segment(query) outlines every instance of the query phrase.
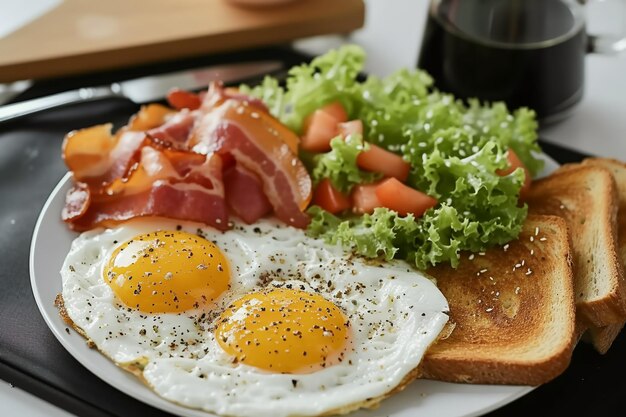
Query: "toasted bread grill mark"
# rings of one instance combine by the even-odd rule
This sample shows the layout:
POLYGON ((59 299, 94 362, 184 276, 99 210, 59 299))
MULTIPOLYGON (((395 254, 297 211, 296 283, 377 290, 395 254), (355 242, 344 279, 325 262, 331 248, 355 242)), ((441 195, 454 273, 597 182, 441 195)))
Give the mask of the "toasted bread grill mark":
POLYGON ((492 248, 484 256, 464 254, 457 270, 441 264, 428 272, 435 277, 440 289, 449 302, 451 321, 457 326, 448 338, 441 340, 430 348, 424 360, 422 370, 426 378, 457 382, 537 385, 548 381, 560 374, 569 364, 575 341, 575 313, 569 243, 565 221, 553 216, 529 216, 520 238, 505 247, 492 248))
POLYGON ((566 220, 573 241, 574 275, 574 286, 578 313, 583 323, 600 327, 621 322, 626 319, 626 285, 623 274, 623 268, 617 257, 617 191, 615 182, 609 171, 601 167, 582 166, 563 168, 553 175, 536 181, 530 191, 528 201, 530 212, 537 214, 549 214, 561 216, 566 220))

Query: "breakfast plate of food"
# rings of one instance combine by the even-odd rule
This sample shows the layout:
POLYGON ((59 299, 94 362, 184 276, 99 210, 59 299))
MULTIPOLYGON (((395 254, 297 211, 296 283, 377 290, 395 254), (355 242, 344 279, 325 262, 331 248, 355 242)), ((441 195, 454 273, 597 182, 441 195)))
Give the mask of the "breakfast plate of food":
POLYGON ((626 296, 617 219, 623 166, 617 161, 597 160, 561 167, 540 151, 534 114, 526 108, 510 112, 502 103, 462 102, 433 88, 431 78, 422 71, 401 70, 388 77, 358 80, 365 56, 359 47, 347 46, 291 69, 285 85, 268 76, 260 85, 227 88, 216 82, 199 94, 173 89, 166 104, 147 104, 120 129, 100 125, 70 132, 63 142, 63 157, 69 172, 51 194, 40 215, 33 235, 30 258, 31 284, 40 313, 61 344, 87 369, 114 387, 147 404, 180 416, 310 416, 344 414, 398 416, 477 416, 508 403, 556 377, 567 368, 577 341, 585 334, 599 351, 607 350, 626 320, 626 296))

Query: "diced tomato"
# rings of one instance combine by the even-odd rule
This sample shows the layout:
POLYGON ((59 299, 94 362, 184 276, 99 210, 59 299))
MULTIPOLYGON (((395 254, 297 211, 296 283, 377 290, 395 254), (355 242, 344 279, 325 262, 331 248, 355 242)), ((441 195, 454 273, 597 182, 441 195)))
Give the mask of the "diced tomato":
POLYGON ((523 168, 525 175, 525 179, 520 191, 520 199, 524 200, 528 193, 530 189, 532 178, 529 171, 513 150, 514 149, 509 148, 507 155, 507 160, 510 166, 505 169, 499 170, 495 172, 501 176, 505 176, 510 174, 518 168, 523 168))
POLYGON ((375 193, 381 205, 397 212, 401 215, 406 215, 411 213, 416 217, 421 217, 426 210, 438 204, 437 200, 425 194, 402 183, 393 177, 385 180, 375 187, 375 193))
POLYGON ((353 211, 360 214, 373 212, 376 207, 383 207, 377 196, 376 191, 378 184, 365 184, 363 185, 356 185, 353 189, 351 196, 353 211))
POLYGON ((167 100, 170 105, 175 108, 180 110, 186 108, 192 110, 198 109, 202 102, 200 98, 197 94, 183 90, 174 88, 170 91, 167 96, 167 100))
POLYGON ((396 178, 401 181, 405 181, 408 177, 410 169, 410 164, 402 159, 402 157, 370 143, 370 148, 366 151, 360 153, 357 158, 357 165, 364 170, 381 173, 387 176, 396 178))
POLYGON ((325 152, 331 150, 330 142, 337 134, 337 120, 331 115, 321 110, 316 110, 313 114, 308 122, 305 132, 300 145, 302 150, 314 152, 325 152))
POLYGON ((363 126, 362 121, 357 119, 358 120, 347 121, 349 122, 339 123, 337 126, 337 133, 342 135, 344 138, 352 134, 356 134, 363 135, 363 126))
POLYGON ((317 205, 334 215, 350 208, 350 202, 347 196, 346 196, 334 187, 329 179, 323 179, 318 185, 315 190, 313 198, 313 204, 317 205))
POLYGON ((348 115, 342 104, 337 101, 326 105, 319 109, 335 119, 338 123, 342 123, 348 121, 348 115))
POLYGON ((301 143, 301 149, 306 151, 317 152, 325 152, 331 150, 330 143, 331 139, 338 135, 338 124, 346 122, 348 118, 347 112, 339 102, 333 102, 315 111, 304 120, 303 131, 304 132, 301 143))

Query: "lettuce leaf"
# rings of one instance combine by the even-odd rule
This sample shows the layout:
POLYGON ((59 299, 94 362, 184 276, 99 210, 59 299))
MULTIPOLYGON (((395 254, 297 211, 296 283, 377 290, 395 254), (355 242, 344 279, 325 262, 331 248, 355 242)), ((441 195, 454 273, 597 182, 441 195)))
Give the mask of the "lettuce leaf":
MULTIPOLYGON (((363 67, 365 53, 358 47, 351 45, 332 51, 290 71, 284 89, 272 78, 253 88, 243 87, 244 91, 262 99, 268 104, 273 114, 295 131, 300 133, 305 117, 318 108, 332 101, 340 101, 352 118, 363 121, 366 141, 382 147, 401 156, 412 165, 407 184, 436 198, 439 204, 417 219, 410 215, 403 217, 388 209, 378 208, 370 215, 337 217, 317 207, 310 208, 312 221, 308 229, 309 234, 352 249, 355 253, 368 257, 403 258, 423 269, 444 261, 456 267, 460 250, 481 251, 492 245, 505 243, 518 236, 528 208, 519 205, 519 194, 525 178, 521 168, 504 177, 496 173, 507 166, 506 152, 512 148, 533 175, 541 170, 543 163, 536 155, 541 151, 537 143, 537 123, 534 111, 524 108, 510 112, 504 103, 482 103, 477 100, 462 101, 433 88, 433 79, 424 71, 403 69, 383 78, 371 76, 361 83, 357 77, 363 67)), ((366 146, 360 137, 354 136, 345 141, 335 137, 331 142, 332 151, 307 159, 315 183, 326 177, 341 191, 347 192, 356 184, 376 181, 380 176, 359 169, 356 163, 357 154, 366 146)))
POLYGON ((345 193, 348 193, 354 185, 374 182, 382 177, 380 174, 360 170, 357 166, 357 158, 359 153, 369 148, 368 144, 364 142, 361 135, 349 135, 345 140, 340 136, 331 140, 331 151, 315 156, 313 164, 312 177, 315 184, 327 177, 336 189, 345 193))
POLYGON ((289 70, 285 90, 273 78, 267 77, 260 86, 252 88, 244 85, 239 87, 242 92, 263 99, 268 106, 272 114, 297 133, 301 133, 303 122, 306 116, 322 106, 338 100, 350 114, 355 105, 354 95, 360 90, 360 84, 357 80, 359 72, 363 69, 365 54, 362 48, 354 45, 348 45, 339 49, 330 51, 324 55, 315 58, 310 63, 293 67, 289 70))

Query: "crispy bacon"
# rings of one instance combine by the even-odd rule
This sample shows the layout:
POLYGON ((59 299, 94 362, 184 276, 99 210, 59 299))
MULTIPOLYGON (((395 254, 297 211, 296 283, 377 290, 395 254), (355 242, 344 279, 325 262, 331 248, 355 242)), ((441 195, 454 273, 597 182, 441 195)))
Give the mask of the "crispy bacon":
POLYGON ((145 136, 144 132, 124 131, 114 136, 111 132, 112 124, 105 124, 71 132, 65 137, 63 145, 63 157, 67 166, 72 172, 75 180, 97 187, 111 182, 125 174, 136 159, 139 151, 144 144, 145 136))
POLYGON ((77 182, 73 185, 66 195, 65 205, 62 211, 62 219, 65 221, 70 223, 84 215, 90 203, 90 192, 88 186, 84 183, 77 182))
POLYGON ((182 110, 169 118, 160 126, 151 129, 146 132, 151 137, 165 144, 172 144, 177 147, 179 147, 186 143, 195 121, 194 113, 187 110, 182 110))
POLYGON ((226 201, 231 210, 238 216, 247 223, 251 224, 271 212, 272 207, 264 193, 261 180, 254 173, 239 165, 234 165, 229 169, 225 170, 223 175, 225 195, 226 201))
POLYGON ((194 110, 200 107, 202 103, 202 100, 200 96, 192 92, 187 91, 175 88, 168 92, 167 96, 167 100, 169 104, 173 107, 177 109, 187 109, 194 110))
POLYGON ((152 103, 141 107, 139 112, 130 118, 128 125, 123 128, 123 130, 144 131, 160 126, 166 122, 168 118, 175 114, 176 110, 159 104, 152 103))
MULTIPOLYGON (((249 96, 240 92, 237 88, 230 87, 224 89, 223 92, 225 99, 233 99, 244 103, 268 114, 270 113, 268 108, 265 103, 261 100, 257 98, 249 96)), ((210 87, 214 89, 218 88, 218 84, 215 84, 210 87)), ((210 93, 214 93, 211 90, 210 93)))
POLYGON ((311 219, 303 212, 310 200, 312 185, 308 173, 297 156, 299 138, 270 114, 262 101, 241 94, 237 89, 226 89, 215 83, 206 94, 174 92, 169 100, 181 111, 157 104, 145 105, 125 126, 112 135, 111 125, 100 125, 67 134, 63 147, 63 156, 74 177, 74 186, 67 195, 62 217, 75 230, 85 230, 99 226, 110 226, 137 216, 160 216, 202 222, 224 231, 229 227, 227 207, 244 221, 251 223, 273 211, 278 218, 295 227, 305 228, 311 219))
POLYGON ((206 112, 196 124, 187 145, 197 152, 209 154, 215 152, 221 155, 226 154, 232 155, 239 165, 255 173, 262 180, 264 192, 273 207, 277 217, 286 223, 296 227, 305 228, 311 220, 303 211, 311 200, 312 185, 308 172, 296 155, 289 144, 297 143, 297 137, 270 115, 234 99, 218 100, 209 92, 205 100, 216 105, 206 112))
POLYGON ((216 155, 204 156, 171 149, 159 150, 150 146, 144 146, 141 151, 141 157, 139 163, 126 179, 119 179, 103 189, 84 192, 85 185, 78 184, 68 195, 63 219, 75 230, 81 231, 100 226, 108 227, 134 217, 145 216, 158 216, 202 222, 221 230, 228 229, 228 218, 221 175, 221 158, 216 155))

